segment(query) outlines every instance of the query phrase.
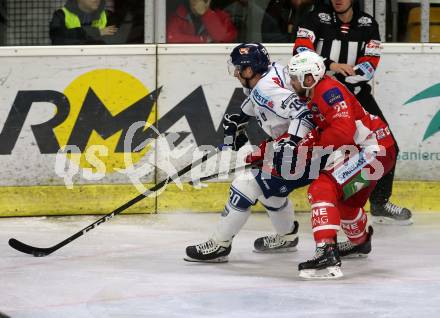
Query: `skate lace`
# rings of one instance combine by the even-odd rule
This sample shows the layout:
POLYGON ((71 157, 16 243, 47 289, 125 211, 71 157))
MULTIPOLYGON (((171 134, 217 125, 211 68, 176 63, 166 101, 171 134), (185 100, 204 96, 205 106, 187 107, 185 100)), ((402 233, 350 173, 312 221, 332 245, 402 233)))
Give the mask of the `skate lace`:
POLYGON ((284 244, 284 240, 280 237, 281 236, 277 234, 275 235, 270 235, 263 238, 264 245, 270 248, 277 247, 283 244, 284 244))
POLYGON ((349 241, 344 241, 346 242, 340 242, 338 243, 338 247, 339 251, 347 251, 353 248, 353 244, 349 241))
POLYGON ((312 262, 324 255, 324 248, 316 248, 315 253, 315 254, 312 259, 307 260, 307 262, 312 262))
POLYGON ((387 202, 384 208, 392 214, 400 214, 403 210, 404 209, 390 202, 387 202))
POLYGON ((204 254, 208 254, 213 252, 218 248, 218 244, 213 240, 211 239, 206 242, 196 245, 196 250, 201 253, 204 254))

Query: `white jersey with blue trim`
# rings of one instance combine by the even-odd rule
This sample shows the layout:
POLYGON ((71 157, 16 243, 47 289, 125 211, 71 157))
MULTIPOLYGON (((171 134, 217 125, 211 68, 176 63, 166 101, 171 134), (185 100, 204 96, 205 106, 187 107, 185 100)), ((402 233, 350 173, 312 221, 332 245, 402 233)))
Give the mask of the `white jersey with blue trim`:
POLYGON ((300 100, 296 94, 290 90, 290 79, 285 72, 285 67, 275 62, 270 65, 268 70, 258 82, 255 87, 251 90, 249 95, 242 104, 241 108, 244 113, 249 116, 254 116, 264 131, 271 137, 275 139, 287 132, 292 135, 302 138, 314 127, 312 120, 312 116, 307 107, 306 103, 300 100))

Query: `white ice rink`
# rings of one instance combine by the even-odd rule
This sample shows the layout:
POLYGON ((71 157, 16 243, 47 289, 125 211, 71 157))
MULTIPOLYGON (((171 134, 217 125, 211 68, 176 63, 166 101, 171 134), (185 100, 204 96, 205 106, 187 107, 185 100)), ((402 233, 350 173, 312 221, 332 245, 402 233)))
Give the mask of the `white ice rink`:
POLYGON ((313 256, 313 245, 308 214, 298 214, 300 223, 300 240, 299 251, 295 253, 265 255, 252 253, 253 239, 270 230, 270 220, 263 214, 252 215, 244 230, 235 238, 229 264, 196 264, 183 261, 185 245, 205 241, 218 217, 216 214, 185 214, 126 216, 118 216, 50 256, 43 258, 37 258, 17 252, 7 245, 8 238, 14 237, 27 243, 43 247, 52 245, 94 221, 96 217, 38 218, 22 218, 0 219, 0 311, 12 317, 44 318, 81 317, 235 317, 239 318, 256 317, 350 317, 412 317, 440 317, 440 213, 415 213, 415 225, 406 227, 376 225, 373 240, 373 251, 369 258, 343 262, 344 279, 337 281, 304 282, 297 277, 297 263, 313 256))

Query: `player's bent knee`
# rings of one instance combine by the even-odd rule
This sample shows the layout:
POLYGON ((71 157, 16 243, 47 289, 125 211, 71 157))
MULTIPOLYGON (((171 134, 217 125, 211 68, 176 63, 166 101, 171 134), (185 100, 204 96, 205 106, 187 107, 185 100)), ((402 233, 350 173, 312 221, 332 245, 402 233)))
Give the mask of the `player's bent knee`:
POLYGON ((254 205, 257 201, 250 198, 239 190, 232 186, 231 185, 230 192, 228 203, 226 208, 229 206, 235 209, 236 210, 245 212, 246 211, 253 205, 254 205))

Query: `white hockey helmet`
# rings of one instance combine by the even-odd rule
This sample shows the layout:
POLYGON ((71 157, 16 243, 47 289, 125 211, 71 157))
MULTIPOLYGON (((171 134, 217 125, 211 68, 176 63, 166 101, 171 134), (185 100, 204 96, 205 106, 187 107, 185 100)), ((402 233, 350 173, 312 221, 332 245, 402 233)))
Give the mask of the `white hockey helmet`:
POLYGON ((323 77, 326 71, 324 60, 321 56, 314 52, 309 50, 306 50, 295 55, 291 58, 288 67, 290 77, 296 77, 299 81, 302 88, 306 89, 310 89, 314 87, 323 77), (308 87, 304 85, 304 81, 307 74, 312 75, 315 81, 313 85, 308 87))

